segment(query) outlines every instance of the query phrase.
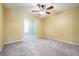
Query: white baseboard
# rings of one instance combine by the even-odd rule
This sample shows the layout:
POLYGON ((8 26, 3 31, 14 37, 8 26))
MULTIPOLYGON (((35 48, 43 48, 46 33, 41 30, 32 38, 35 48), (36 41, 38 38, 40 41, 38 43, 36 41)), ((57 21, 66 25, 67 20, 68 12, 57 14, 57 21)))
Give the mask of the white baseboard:
MULTIPOLYGON (((53 38, 53 40, 61 42, 62 42, 74 45, 79 46, 79 44, 71 42, 65 41, 61 41, 63 40, 53 38)), ((51 38, 47 38, 46 36, 46 39, 48 39, 52 40, 51 38)))
POLYGON ((22 42, 24 40, 17 40, 15 41, 11 41, 4 43, 2 43, 4 44, 0 46, 0 53, 2 51, 3 45, 14 43, 18 42, 22 42))
POLYGON ((24 40, 18 40, 14 41, 10 41, 2 44, 6 45, 4 44, 9 44, 18 42, 22 42, 24 40))

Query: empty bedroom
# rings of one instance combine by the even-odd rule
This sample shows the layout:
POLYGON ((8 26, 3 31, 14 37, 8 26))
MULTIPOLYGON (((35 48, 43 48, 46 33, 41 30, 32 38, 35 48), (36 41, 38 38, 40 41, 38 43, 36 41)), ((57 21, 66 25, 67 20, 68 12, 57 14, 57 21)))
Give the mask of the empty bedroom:
POLYGON ((0 56, 79 56, 79 3, 0 3, 0 56))

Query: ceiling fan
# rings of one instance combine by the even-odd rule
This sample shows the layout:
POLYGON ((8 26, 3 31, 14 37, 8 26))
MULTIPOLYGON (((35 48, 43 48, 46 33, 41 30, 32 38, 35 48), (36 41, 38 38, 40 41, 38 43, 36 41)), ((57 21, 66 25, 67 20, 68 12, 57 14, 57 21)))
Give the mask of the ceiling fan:
POLYGON ((39 15, 41 15, 40 12, 42 12, 46 14, 50 14, 52 12, 47 11, 54 8, 54 6, 50 5, 52 6, 47 7, 47 4, 37 4, 37 5, 39 8, 39 10, 32 10, 32 12, 39 12, 39 15))

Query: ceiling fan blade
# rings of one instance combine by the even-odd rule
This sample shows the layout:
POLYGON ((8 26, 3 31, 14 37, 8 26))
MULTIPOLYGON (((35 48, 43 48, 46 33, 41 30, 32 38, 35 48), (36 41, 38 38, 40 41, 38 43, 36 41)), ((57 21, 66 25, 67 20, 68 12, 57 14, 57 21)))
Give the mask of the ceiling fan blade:
POLYGON ((41 9, 41 5, 39 4, 36 5, 39 7, 40 11, 41 9))
POLYGON ((50 14, 50 12, 46 12, 44 13, 50 14))
POLYGON ((41 5, 39 4, 36 5, 40 8, 41 5))
POLYGON ((51 6, 47 8, 46 9, 46 10, 53 9, 55 7, 51 6))
POLYGON ((41 10, 34 10, 31 12, 39 12, 41 10))

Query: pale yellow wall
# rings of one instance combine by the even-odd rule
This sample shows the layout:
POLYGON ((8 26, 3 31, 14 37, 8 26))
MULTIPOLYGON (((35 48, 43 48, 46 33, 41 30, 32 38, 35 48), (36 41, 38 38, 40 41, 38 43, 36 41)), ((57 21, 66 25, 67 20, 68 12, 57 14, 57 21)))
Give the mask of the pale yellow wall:
POLYGON ((23 24, 24 18, 30 19, 31 20, 35 20, 37 25, 36 26, 36 34, 39 38, 41 35, 42 31, 41 27, 42 29, 41 25, 42 27, 41 22, 41 21, 39 17, 34 16, 30 14, 27 14, 29 13, 23 10, 16 10, 5 8, 4 9, 4 29, 5 27, 4 31, 5 29, 4 37, 5 35, 4 43, 7 42, 19 40, 22 40, 23 36, 23 26, 24 28, 23 24))
POLYGON ((21 34, 22 30, 21 32, 22 29, 21 27, 22 25, 22 21, 23 20, 19 19, 18 15, 15 11, 7 9, 8 8, 4 8, 4 35, 5 39, 4 37, 4 42, 15 41, 16 40, 20 40, 21 38, 22 32, 21 34))
POLYGON ((0 5, 0 47, 2 45, 3 37, 3 8, 1 3, 0 5))
POLYGON ((74 16, 73 19, 74 19, 73 24, 74 22, 73 29, 73 42, 79 43, 79 8, 77 9, 76 9, 73 15, 74 16))
POLYGON ((57 15, 52 15, 44 19, 44 33, 45 37, 48 37, 50 39, 54 39, 68 42, 74 43, 78 43, 79 45, 79 8, 74 8, 64 11, 61 13, 57 15))
POLYGON ((38 19, 40 20, 37 20, 36 25, 37 23, 36 27, 37 37, 41 38, 44 37, 43 27, 43 23, 42 19, 38 19))

